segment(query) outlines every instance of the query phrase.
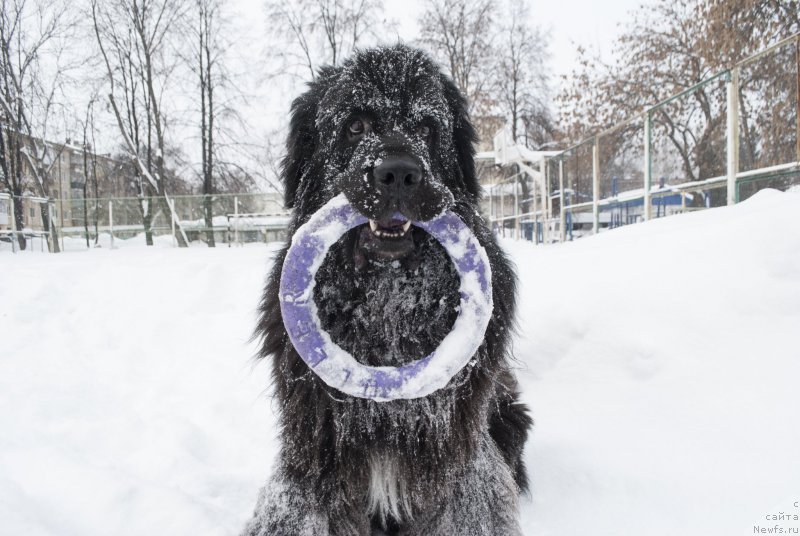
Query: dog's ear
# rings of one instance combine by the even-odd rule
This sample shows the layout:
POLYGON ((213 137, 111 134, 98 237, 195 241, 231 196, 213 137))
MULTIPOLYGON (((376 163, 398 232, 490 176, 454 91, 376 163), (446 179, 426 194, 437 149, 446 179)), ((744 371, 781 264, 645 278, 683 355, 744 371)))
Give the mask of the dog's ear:
POLYGON ((458 166, 455 179, 460 181, 465 190, 475 198, 479 197, 480 187, 476 174, 474 158, 475 154, 474 144, 477 140, 477 134, 469 118, 468 109, 466 100, 452 80, 448 76, 442 75, 442 82, 446 99, 453 119, 453 140, 458 166))
POLYGON ((315 124, 317 112, 317 106, 320 92, 318 87, 313 85, 306 92, 294 100, 291 109, 290 129, 286 143, 287 153, 282 161, 282 171, 281 176, 284 186, 284 203, 287 208, 293 208, 296 194, 302 178, 310 166, 312 156, 315 152, 318 136, 315 124))

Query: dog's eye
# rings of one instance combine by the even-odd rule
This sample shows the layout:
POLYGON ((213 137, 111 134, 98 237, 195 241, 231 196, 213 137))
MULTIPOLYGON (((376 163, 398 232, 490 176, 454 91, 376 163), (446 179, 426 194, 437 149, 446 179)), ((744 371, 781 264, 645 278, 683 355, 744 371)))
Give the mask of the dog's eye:
POLYGON ((365 123, 360 119, 355 119, 350 123, 349 127, 349 132, 351 136, 359 136, 365 132, 365 123))
POLYGON ((429 126, 425 125, 421 125, 416 128, 416 133, 421 137, 426 139, 430 136, 431 132, 431 130, 429 126))

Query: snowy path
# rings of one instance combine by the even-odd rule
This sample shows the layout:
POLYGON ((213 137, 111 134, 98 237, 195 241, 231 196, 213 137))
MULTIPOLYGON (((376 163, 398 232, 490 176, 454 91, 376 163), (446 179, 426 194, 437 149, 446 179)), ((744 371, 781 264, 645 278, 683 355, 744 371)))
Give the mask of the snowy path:
MULTIPOLYGON (((535 491, 523 504, 523 523, 528 535, 753 535, 754 526, 796 528, 800 522, 768 520, 769 515, 800 513, 800 386, 800 195, 763 192, 742 205, 637 225, 563 246, 535 248, 527 244, 504 242, 522 273, 520 331, 515 347, 526 399, 532 407, 537 425, 526 455, 535 491)), ((268 367, 250 362, 254 347, 247 342, 270 253, 263 246, 216 250, 128 249, 48 254, 0 254, 0 535, 234 535, 249 514, 260 483, 266 478, 278 442, 268 397, 268 367)))

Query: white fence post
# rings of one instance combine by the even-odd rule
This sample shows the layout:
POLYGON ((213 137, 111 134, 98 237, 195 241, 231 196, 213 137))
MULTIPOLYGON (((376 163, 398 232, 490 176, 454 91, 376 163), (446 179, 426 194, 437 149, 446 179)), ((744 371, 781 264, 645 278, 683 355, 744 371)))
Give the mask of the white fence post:
POLYGON ((559 197, 560 201, 559 205, 560 219, 560 242, 566 242, 566 214, 564 206, 565 199, 564 190, 563 161, 563 159, 559 159, 559 197))
MULTIPOLYGON (((538 237, 538 226, 539 218, 537 214, 537 189, 540 189, 535 176, 532 179, 531 197, 532 195, 531 210, 531 227, 533 234, 531 241, 535 244, 539 244, 538 237)), ((542 167, 540 162, 540 176, 542 172, 542 167)))
POLYGON ((55 223, 53 215, 53 205, 51 205, 49 197, 46 203, 47 203, 47 209, 49 224, 49 228, 48 241, 50 245, 50 251, 55 253, 57 246, 57 239, 55 235, 55 223))
POLYGON ((16 216, 14 202, 14 195, 12 190, 9 198, 10 204, 10 213, 11 219, 10 223, 11 235, 12 252, 16 253, 17 234, 15 233, 16 229, 16 216))
POLYGON ((494 185, 488 185, 489 201, 489 216, 490 224, 493 226, 495 222, 494 209, 494 185))
POLYGON ((114 249, 114 242, 113 219, 113 201, 109 199, 109 221, 110 243, 110 249, 114 249))
POLYGON ((652 173, 651 157, 652 135, 652 111, 648 110, 645 115, 644 132, 644 199, 643 216, 645 221, 651 220, 651 195, 652 173))
POLYGON ((599 178, 600 170, 599 147, 599 139, 595 137, 595 141, 593 145, 593 225, 592 230, 593 234, 597 234, 599 231, 599 178))
POLYGON ((500 224, 501 236, 505 238, 505 187, 505 181, 501 180, 500 185, 500 224))
POLYGON ((168 197, 167 199, 169 206, 170 204, 171 216, 171 226, 173 241, 173 247, 177 247, 177 241, 175 225, 175 210, 174 205, 168 197))
POLYGON ((545 244, 550 244, 550 226, 552 218, 552 203, 550 191, 549 172, 550 164, 551 160, 542 157, 543 181, 543 189, 542 193, 543 197, 542 201, 543 221, 543 240, 545 244))
POLYGON ((514 211, 515 221, 514 238, 518 240, 520 237, 520 218, 519 216, 520 212, 519 208, 518 187, 518 183, 520 179, 519 173, 514 180, 512 184, 514 191, 514 205, 515 203, 514 211))
POLYGON ((238 246, 239 244, 238 221, 238 196, 234 196, 234 232, 235 242, 238 246))
POLYGON ((740 68, 736 67, 731 70, 727 86, 727 200, 727 204, 732 205, 736 203, 738 197, 737 192, 737 174, 739 170, 739 70, 740 68))

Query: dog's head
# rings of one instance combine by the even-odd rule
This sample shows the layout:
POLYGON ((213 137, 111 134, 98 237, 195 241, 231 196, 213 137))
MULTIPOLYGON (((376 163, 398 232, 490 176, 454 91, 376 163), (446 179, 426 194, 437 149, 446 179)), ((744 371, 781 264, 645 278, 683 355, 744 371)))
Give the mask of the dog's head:
POLYGON ((371 221, 359 231, 355 247, 369 259, 392 260, 407 256, 416 247, 409 221, 427 221, 458 202, 475 204, 479 190, 474 167, 474 130, 468 118, 465 100, 455 86, 423 52, 402 45, 359 51, 341 66, 323 68, 308 90, 293 103, 291 125, 282 173, 286 206, 295 209, 297 220, 301 222, 333 196, 343 192, 354 207, 371 221))

